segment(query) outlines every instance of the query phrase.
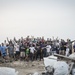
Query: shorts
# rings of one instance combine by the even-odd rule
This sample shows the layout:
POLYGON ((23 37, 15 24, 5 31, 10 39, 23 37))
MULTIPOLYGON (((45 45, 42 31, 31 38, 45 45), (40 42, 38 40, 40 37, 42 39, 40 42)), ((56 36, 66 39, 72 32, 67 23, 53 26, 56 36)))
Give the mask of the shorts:
POLYGON ((26 54, 26 57, 30 56, 28 55, 30 54, 26 54))
POLYGON ((14 53, 12 52, 10 52, 9 55, 9 57, 14 57, 14 53))
POLYGON ((18 55, 19 57, 20 53, 19 51, 18 51, 16 51, 16 55, 18 55))
POLYGON ((20 57, 25 57, 25 52, 20 52, 20 57))
POLYGON ((2 55, 3 57, 6 56, 6 53, 3 53, 2 55))

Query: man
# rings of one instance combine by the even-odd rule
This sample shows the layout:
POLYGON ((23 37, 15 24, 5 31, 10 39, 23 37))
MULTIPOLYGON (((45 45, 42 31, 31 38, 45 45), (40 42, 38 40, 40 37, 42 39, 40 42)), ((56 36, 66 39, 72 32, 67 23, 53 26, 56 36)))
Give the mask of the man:
POLYGON ((50 54, 51 49, 51 45, 47 44, 46 48, 47 50, 47 56, 51 55, 50 54))
POLYGON ((16 54, 15 55, 15 59, 18 60, 20 55, 19 46, 19 44, 17 42, 14 46, 14 47, 16 54))
POLYGON ((29 57, 30 51, 29 46, 27 46, 26 51, 26 59, 25 57, 26 61, 29 61, 29 57))
POLYGON ((69 52, 70 50, 68 45, 66 45, 66 56, 69 56, 69 52))
POLYGON ((1 55, 1 43, 0 45, 0 57, 1 55))
POLYGON ((38 56, 41 61, 41 48, 42 47, 38 46, 36 48, 37 53, 36 51, 36 61, 38 58, 38 56))
POLYGON ((14 45, 11 43, 9 43, 8 49, 9 57, 14 58, 14 45))
POLYGON ((34 59, 33 60, 34 56, 35 48, 31 43, 30 49, 29 47, 30 51, 30 58, 32 62, 34 59))
POLYGON ((60 49, 59 54, 60 54, 64 55, 65 52, 64 47, 64 43, 65 43, 63 39, 61 39, 60 45, 60 49))
POLYGON ((1 54, 4 59, 6 56, 6 48, 2 42, 2 46, 0 47, 1 51, 1 54))
POLYGON ((68 43, 70 51, 69 52, 71 55, 72 53, 72 43, 70 39, 69 39, 67 43, 68 43))
POLYGON ((23 42, 22 41, 22 45, 21 43, 19 50, 20 48, 20 58, 21 60, 25 59, 25 52, 26 48, 23 42))
POLYGON ((59 54, 60 46, 59 40, 57 40, 56 43, 56 53, 59 54))
POLYGON ((75 42, 74 40, 74 44, 73 47, 75 53, 75 42))

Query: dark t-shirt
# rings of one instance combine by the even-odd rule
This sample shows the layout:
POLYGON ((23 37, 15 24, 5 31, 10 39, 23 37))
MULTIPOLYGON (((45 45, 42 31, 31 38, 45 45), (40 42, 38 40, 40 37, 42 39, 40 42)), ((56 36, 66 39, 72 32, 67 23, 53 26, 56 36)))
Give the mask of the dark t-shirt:
POLYGON ((75 50, 75 45, 73 47, 75 50))
POLYGON ((24 52, 26 48, 24 47, 26 46, 22 45, 20 47, 20 52, 24 51, 22 52, 24 52))

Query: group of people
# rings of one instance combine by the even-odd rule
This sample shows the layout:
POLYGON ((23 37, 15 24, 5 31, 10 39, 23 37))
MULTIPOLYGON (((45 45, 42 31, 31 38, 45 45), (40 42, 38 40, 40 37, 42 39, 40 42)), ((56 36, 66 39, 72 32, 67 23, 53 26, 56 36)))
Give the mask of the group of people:
POLYGON ((44 56, 45 57, 49 56, 55 53, 60 54, 67 56, 70 56, 68 55, 73 53, 72 52, 73 48, 75 52, 75 49, 75 41, 72 41, 69 39, 66 40, 68 41, 64 41, 62 38, 61 40, 57 39, 50 39, 52 38, 45 40, 44 37, 40 37, 36 38, 32 37, 31 38, 28 36, 25 38, 21 37, 21 39, 16 40, 16 38, 15 38, 12 40, 10 40, 7 38, 8 39, 3 42, 5 43, 0 44, 0 56, 4 58, 10 57, 8 58, 12 59, 11 58, 15 60, 19 60, 23 61, 21 60, 27 61, 42 60, 44 56), (73 42, 74 42, 74 44, 72 44, 73 42))

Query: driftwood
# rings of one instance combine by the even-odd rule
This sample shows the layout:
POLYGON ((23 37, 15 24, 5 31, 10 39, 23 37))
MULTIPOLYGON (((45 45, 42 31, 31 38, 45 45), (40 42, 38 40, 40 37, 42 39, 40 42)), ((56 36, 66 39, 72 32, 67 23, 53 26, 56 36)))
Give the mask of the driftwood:
POLYGON ((58 54, 54 54, 54 56, 58 57, 58 59, 64 60, 68 62, 68 61, 75 62, 75 59, 62 55, 58 54))

